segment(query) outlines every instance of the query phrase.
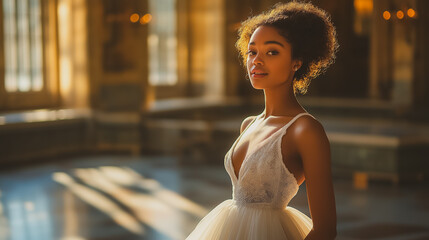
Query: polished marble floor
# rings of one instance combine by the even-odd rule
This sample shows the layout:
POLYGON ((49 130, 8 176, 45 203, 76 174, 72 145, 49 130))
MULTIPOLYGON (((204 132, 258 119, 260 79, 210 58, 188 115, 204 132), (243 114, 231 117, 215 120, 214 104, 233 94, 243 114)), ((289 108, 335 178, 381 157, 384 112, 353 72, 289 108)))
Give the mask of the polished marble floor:
MULTIPOLYGON (((114 155, 76 157, 65 159, 60 159, 47 163, 0 170, 0 239, 9 240, 102 240, 125 240, 141 239, 160 240, 184 239, 207 212, 222 201, 231 197, 230 179, 222 166, 179 166, 174 157, 150 156, 137 157, 114 155)), ((422 184, 408 184, 394 185, 387 183, 370 183, 367 189, 355 189, 349 180, 334 179, 338 220, 338 239, 367 239, 418 240, 429 239, 429 186, 422 184)), ((304 183, 290 205, 309 215, 304 183)))

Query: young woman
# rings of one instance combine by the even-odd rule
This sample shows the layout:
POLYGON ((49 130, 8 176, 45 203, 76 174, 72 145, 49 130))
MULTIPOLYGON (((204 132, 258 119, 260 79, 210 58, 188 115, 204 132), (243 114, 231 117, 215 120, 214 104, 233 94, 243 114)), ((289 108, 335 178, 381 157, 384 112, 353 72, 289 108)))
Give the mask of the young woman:
POLYGON ((239 31, 240 38, 237 42, 237 47, 247 67, 250 82, 255 89, 262 89, 265 95, 265 110, 257 116, 247 117, 242 123, 240 135, 225 156, 225 167, 231 178, 233 189, 233 199, 225 200, 204 217, 189 236, 187 240, 235 240, 334 239, 336 235, 336 211, 330 164, 330 146, 323 126, 298 103, 295 93, 305 94, 311 81, 333 63, 338 46, 335 29, 327 13, 309 3, 290 2, 285 4, 278 3, 269 11, 244 21, 239 31), (289 201, 293 198, 305 180, 311 219, 304 214, 288 205, 289 201))

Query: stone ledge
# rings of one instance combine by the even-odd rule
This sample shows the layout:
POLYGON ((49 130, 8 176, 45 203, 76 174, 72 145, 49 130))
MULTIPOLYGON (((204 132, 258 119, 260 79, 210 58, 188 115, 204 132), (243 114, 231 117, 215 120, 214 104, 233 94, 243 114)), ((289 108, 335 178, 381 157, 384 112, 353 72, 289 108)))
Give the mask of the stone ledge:
POLYGON ((87 119, 91 118, 91 110, 87 109, 55 109, 51 110, 47 109, 40 109, 36 110, 32 110, 19 112, 10 113, 6 113, 0 114, 0 127, 8 125, 19 124, 31 123, 50 122, 67 120, 76 119, 81 119, 85 118, 87 119))
MULTIPOLYGON (((428 176, 429 162, 425 156, 429 156, 429 132, 429 128, 426 124, 412 123, 402 120, 391 120, 373 118, 329 117, 322 115, 314 115, 323 125, 331 143, 332 161, 334 175, 346 175, 351 178, 356 171, 367 173, 373 179, 390 179, 394 182, 414 176, 421 180, 423 175, 428 176)), ((169 154, 177 154, 182 161, 190 163, 206 163, 221 164, 228 149, 238 136, 241 122, 245 116, 251 115, 248 111, 244 116, 241 111, 232 111, 228 118, 216 116, 218 109, 208 108, 188 110, 194 112, 181 111, 177 117, 176 112, 166 112, 161 116, 156 115, 145 118, 142 129, 144 129, 143 150, 169 154)), ((221 112, 229 111, 222 108, 221 112)))

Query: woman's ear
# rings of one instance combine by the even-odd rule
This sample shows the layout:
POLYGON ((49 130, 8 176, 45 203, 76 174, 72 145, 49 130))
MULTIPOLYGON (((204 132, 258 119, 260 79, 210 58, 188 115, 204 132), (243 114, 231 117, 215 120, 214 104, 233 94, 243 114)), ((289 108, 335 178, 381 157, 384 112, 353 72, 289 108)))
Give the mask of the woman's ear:
POLYGON ((299 70, 299 69, 302 65, 302 60, 294 60, 293 67, 293 71, 295 71, 295 72, 299 70))

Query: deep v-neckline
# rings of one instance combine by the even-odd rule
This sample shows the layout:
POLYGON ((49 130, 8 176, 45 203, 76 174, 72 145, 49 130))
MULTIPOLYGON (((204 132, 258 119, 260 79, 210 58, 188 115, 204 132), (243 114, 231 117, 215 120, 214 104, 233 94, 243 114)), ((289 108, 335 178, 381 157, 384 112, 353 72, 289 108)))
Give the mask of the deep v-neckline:
MULTIPOLYGON (((233 144, 229 155, 230 165, 232 169, 232 173, 234 176, 236 181, 238 182, 241 178, 241 170, 246 162, 247 159, 256 152, 264 145, 261 143, 266 141, 274 135, 281 131, 284 127, 289 127, 290 124, 298 117, 303 114, 309 113, 307 112, 303 112, 296 115, 283 126, 279 128, 276 132, 272 134, 261 142, 255 148, 255 150, 250 153, 245 155, 238 172, 238 178, 236 174, 233 163, 233 154, 235 150, 236 145, 237 145, 241 138, 248 129, 253 125, 256 120, 260 118, 260 116, 264 114, 264 112, 255 117, 255 118, 242 132, 233 144), (258 146, 261 145, 260 147, 258 146)), ((290 172, 286 166, 284 167, 290 172)))
POLYGON ((261 115, 256 116, 250 124, 244 129, 236 140, 233 144, 231 148, 230 155, 230 164, 232 168, 232 172, 234 176, 236 181, 238 181, 240 176, 240 172, 246 160, 248 155, 246 151, 246 153, 239 169, 238 174, 239 176, 236 175, 233 162, 233 154, 235 150, 236 145, 237 145, 241 138, 244 134, 263 113, 259 114, 261 115))

